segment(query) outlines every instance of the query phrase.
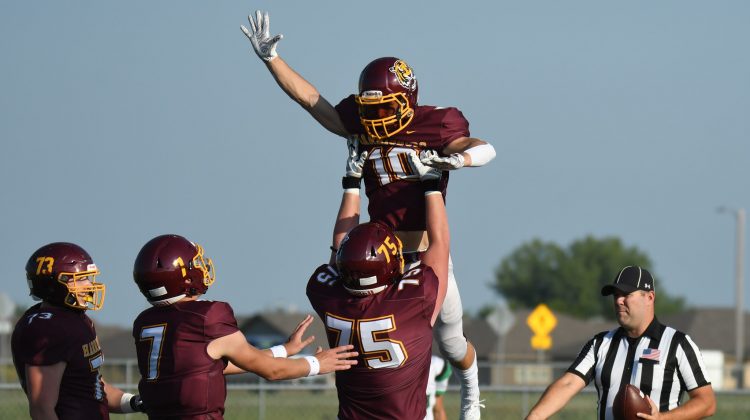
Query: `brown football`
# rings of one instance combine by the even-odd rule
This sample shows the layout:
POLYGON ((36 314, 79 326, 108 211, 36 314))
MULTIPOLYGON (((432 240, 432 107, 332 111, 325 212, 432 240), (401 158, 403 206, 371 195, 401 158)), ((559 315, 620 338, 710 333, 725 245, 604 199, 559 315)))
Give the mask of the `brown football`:
POLYGON ((617 394, 613 402, 613 415, 615 420, 638 420, 637 413, 643 413, 650 414, 651 410, 650 405, 647 399, 638 388, 630 384, 626 384, 617 394))

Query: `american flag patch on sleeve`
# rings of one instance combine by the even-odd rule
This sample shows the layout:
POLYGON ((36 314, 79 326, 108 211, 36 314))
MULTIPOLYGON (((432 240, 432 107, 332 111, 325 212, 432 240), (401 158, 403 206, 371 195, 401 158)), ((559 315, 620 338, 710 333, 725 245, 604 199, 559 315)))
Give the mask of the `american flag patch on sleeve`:
POLYGON ((660 351, 661 350, 657 349, 646 348, 645 350, 644 348, 641 358, 643 359, 659 361, 660 355, 660 351))

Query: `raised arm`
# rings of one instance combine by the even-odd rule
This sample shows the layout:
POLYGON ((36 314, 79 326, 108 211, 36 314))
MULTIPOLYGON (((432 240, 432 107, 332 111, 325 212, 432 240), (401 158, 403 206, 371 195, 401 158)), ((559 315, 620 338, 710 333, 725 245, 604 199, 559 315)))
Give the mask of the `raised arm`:
POLYGON ((349 139, 347 142, 348 148, 348 153, 345 176, 342 179, 343 192, 340 206, 337 216, 333 231, 332 244, 331 248, 332 252, 329 264, 335 264, 335 254, 338 249, 339 245, 348 232, 359 224, 360 216, 360 187, 363 167, 368 158, 368 152, 359 153, 358 141, 349 139))
POLYGON ((410 151, 409 157, 413 165, 418 172, 424 189, 426 212, 426 230, 430 246, 421 257, 423 263, 432 268, 439 280, 439 285, 437 301, 432 319, 433 326, 440 311, 447 289, 450 236, 446 210, 440 186, 441 171, 437 169, 422 164, 415 151, 410 151))
POLYGON ((241 30, 250 41, 256 54, 261 58, 281 89, 292 99, 310 113, 313 118, 321 124, 324 128, 333 133, 346 138, 350 135, 345 128, 336 110, 319 92, 314 86, 295 71, 280 57, 276 51, 277 44, 284 37, 281 33, 271 38, 268 12, 256 11, 255 19, 249 14, 248 19, 250 29, 241 24, 241 30))

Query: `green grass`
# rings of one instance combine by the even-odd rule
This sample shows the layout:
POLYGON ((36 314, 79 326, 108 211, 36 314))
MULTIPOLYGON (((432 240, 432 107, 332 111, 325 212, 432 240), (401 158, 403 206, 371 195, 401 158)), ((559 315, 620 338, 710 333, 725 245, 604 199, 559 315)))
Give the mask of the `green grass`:
MULTIPOLYGON (((308 419, 313 420, 334 419, 337 411, 337 403, 336 394, 334 390, 318 391, 296 390, 266 391, 262 394, 265 403, 261 407, 258 391, 230 390, 227 400, 225 418, 229 420, 260 420, 262 411, 264 420, 308 419)), ((483 418, 487 420, 520 419, 539 397, 540 393, 495 393, 486 391, 482 393, 486 407, 483 411, 483 418)), ((717 398, 718 402, 718 409, 714 418, 724 420, 744 420, 750 417, 750 395, 741 395, 719 394, 717 398)), ((20 390, 0 390, 0 419, 19 419, 28 418, 26 398, 20 390)), ((567 419, 571 420, 595 418, 596 398, 594 393, 584 393, 575 397, 554 419, 567 419)), ((446 396, 445 404, 450 419, 457 419, 459 397, 457 392, 449 392, 446 396)), ((126 416, 114 415, 113 420, 146 418, 141 415, 130 415, 126 416)))

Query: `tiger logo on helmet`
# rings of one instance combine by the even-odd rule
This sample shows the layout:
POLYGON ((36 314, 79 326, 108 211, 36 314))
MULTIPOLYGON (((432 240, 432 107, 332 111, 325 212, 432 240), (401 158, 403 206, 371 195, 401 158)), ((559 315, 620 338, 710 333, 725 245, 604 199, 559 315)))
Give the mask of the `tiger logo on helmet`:
POLYGON ((412 68, 403 60, 397 60, 389 69, 396 77, 400 85, 406 89, 412 91, 416 88, 417 84, 417 80, 412 68))

